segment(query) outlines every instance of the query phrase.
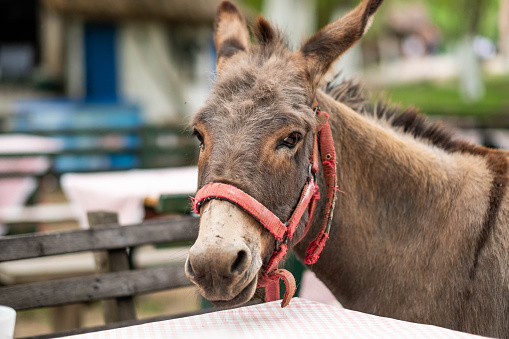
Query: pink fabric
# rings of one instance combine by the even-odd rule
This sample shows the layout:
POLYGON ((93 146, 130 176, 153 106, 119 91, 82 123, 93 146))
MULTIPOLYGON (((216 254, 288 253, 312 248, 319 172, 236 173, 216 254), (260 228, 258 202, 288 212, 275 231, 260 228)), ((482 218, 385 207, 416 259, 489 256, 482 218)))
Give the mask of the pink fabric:
POLYGON ((300 297, 330 305, 341 306, 334 296, 321 280, 319 280, 313 272, 307 270, 303 273, 299 295, 300 297))
MULTIPOLYGON (((8 135, 0 135, 0 154, 25 153, 41 152, 48 153, 56 152, 62 149, 62 144, 57 140, 51 138, 19 134, 12 134, 8 135)), ((37 183, 36 179, 31 177, 20 177, 16 178, 4 178, 0 179, 0 208, 14 207, 23 204, 36 187, 37 183)), ((0 172, 21 173, 43 173, 48 170, 50 166, 50 162, 48 158, 44 156, 31 156, 27 157, 0 158, 0 172)))
POLYGON ((0 154, 13 153, 28 153, 39 152, 48 153, 57 152, 62 149, 62 144, 59 140, 52 138, 38 136, 19 134, 11 134, 7 135, 0 135, 0 154))
POLYGON ((31 177, 21 177, 17 178, 0 178, 0 209, 8 207, 17 206, 23 205, 31 192, 33 192, 36 187, 37 183, 36 179, 31 177))
POLYGON ((143 339, 147 338, 154 339, 170 338, 177 339, 228 339, 232 338, 263 339, 278 337, 295 339, 326 338, 373 338, 381 339, 388 338, 392 339, 423 338, 476 338, 476 336, 433 326, 401 321, 348 310, 300 298, 295 298, 286 308, 281 308, 278 301, 195 316, 151 323, 117 329, 67 337, 75 339, 143 339))
POLYGON ((51 163, 47 157, 43 156, 31 156, 27 157, 18 157, 0 158, 0 172, 7 173, 29 173, 42 174, 46 172, 50 167, 51 163))

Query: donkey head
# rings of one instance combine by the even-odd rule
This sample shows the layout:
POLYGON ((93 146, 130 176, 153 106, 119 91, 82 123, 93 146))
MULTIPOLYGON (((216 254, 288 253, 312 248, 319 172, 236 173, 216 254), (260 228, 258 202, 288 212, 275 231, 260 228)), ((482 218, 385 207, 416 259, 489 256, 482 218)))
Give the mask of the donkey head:
MULTIPOLYGON (((364 0, 351 12, 314 35, 296 52, 289 51, 277 31, 264 19, 259 17, 252 30, 256 43, 252 46, 244 18, 235 5, 228 1, 223 1, 217 10, 214 38, 217 54, 217 81, 205 105, 195 116, 192 125, 200 144, 198 188, 212 182, 228 183, 244 191, 266 207, 284 222, 289 218, 298 201, 309 172, 309 160, 317 124, 311 107, 319 83, 334 61, 363 35, 382 0, 364 0)), ((234 306, 248 301, 254 294, 260 273, 274 252, 276 244, 274 237, 250 215, 232 203, 220 200, 209 200, 201 208, 199 237, 190 250, 186 266, 186 275, 198 288, 203 296, 218 306, 234 306)))

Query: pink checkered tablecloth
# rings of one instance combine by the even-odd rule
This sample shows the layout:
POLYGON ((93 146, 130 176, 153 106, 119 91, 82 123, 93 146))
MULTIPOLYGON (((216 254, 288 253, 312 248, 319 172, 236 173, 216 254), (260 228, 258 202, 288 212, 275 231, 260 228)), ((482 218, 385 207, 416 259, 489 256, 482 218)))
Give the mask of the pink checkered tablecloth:
POLYGON ((192 339, 196 338, 219 339, 235 338, 266 339, 279 337, 292 339, 301 338, 311 339, 316 338, 433 338, 474 338, 475 336, 433 326, 412 323, 370 315, 312 301, 300 298, 294 298, 286 308, 282 309, 279 301, 183 318, 158 322, 68 337, 74 339, 88 339, 163 338, 192 339))

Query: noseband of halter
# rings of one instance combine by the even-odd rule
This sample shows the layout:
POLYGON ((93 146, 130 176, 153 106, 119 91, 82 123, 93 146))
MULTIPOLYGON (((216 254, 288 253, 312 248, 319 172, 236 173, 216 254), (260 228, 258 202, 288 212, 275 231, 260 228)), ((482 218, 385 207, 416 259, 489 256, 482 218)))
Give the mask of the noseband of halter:
POLYGON ((286 290, 281 304, 282 308, 288 305, 296 290, 296 284, 293 275, 285 269, 279 269, 278 264, 288 251, 288 241, 292 239, 302 216, 307 208, 309 215, 303 234, 294 243, 299 242, 307 233, 313 221, 317 202, 320 198, 318 186, 314 179, 319 169, 319 162, 321 161, 324 174, 327 195, 325 215, 322 226, 318 234, 308 247, 304 261, 308 265, 314 264, 318 259, 328 237, 332 220, 336 197, 336 157, 333 139, 327 113, 321 112, 315 98, 314 109, 317 119, 325 121, 319 123, 318 129, 314 139, 313 149, 311 154, 309 175, 305 183, 298 203, 288 221, 284 223, 271 211, 255 199, 235 186, 222 183, 209 183, 200 189, 193 200, 193 208, 195 213, 199 213, 201 206, 207 201, 213 199, 225 200, 236 205, 249 214, 266 228, 276 239, 276 249, 273 254, 258 281, 258 287, 265 286, 265 301, 279 300, 279 279, 283 280, 286 286, 286 290))

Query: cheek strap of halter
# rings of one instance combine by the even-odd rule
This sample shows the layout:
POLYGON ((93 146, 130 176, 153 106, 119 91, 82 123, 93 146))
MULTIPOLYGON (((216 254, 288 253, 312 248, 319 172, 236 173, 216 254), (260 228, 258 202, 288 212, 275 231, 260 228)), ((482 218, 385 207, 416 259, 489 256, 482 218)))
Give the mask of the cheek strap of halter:
POLYGON ((288 221, 284 223, 266 207, 248 194, 236 187, 228 184, 212 182, 202 187, 193 199, 193 211, 198 214, 202 205, 207 201, 214 199, 224 200, 236 205, 250 215, 267 229, 275 238, 279 244, 273 254, 258 281, 258 285, 266 288, 265 301, 279 300, 279 279, 283 280, 286 286, 286 291, 280 307, 287 306, 294 294, 296 289, 295 279, 291 273, 284 269, 279 269, 278 264, 286 254, 288 249, 287 242, 291 240, 305 211, 308 210, 309 216, 302 236, 294 242, 299 242, 306 234, 311 226, 316 209, 317 202, 320 198, 318 186, 315 182, 314 177, 319 169, 319 155, 321 161, 325 179, 327 195, 325 217, 319 233, 315 239, 309 244, 304 261, 308 265, 314 264, 318 259, 328 237, 332 220, 336 197, 336 165, 334 143, 327 113, 319 111, 319 106, 315 104, 315 112, 317 117, 326 120, 318 126, 311 157, 310 174, 302 191, 301 196, 297 205, 288 221))
MULTIPOLYGON (((315 145, 312 156, 312 171, 318 171, 318 166, 317 153, 319 153, 323 169, 326 188, 326 203, 325 214, 321 229, 315 239, 311 242, 306 251, 304 262, 308 265, 316 263, 325 244, 328 239, 337 197, 337 185, 336 155, 331 127, 329 121, 329 117, 327 113, 321 111, 315 98, 314 105, 314 109, 318 118, 324 117, 325 122, 320 125, 315 140, 315 145)), ((306 226, 305 234, 310 226, 314 215, 314 206, 311 206, 312 212, 306 226)))

